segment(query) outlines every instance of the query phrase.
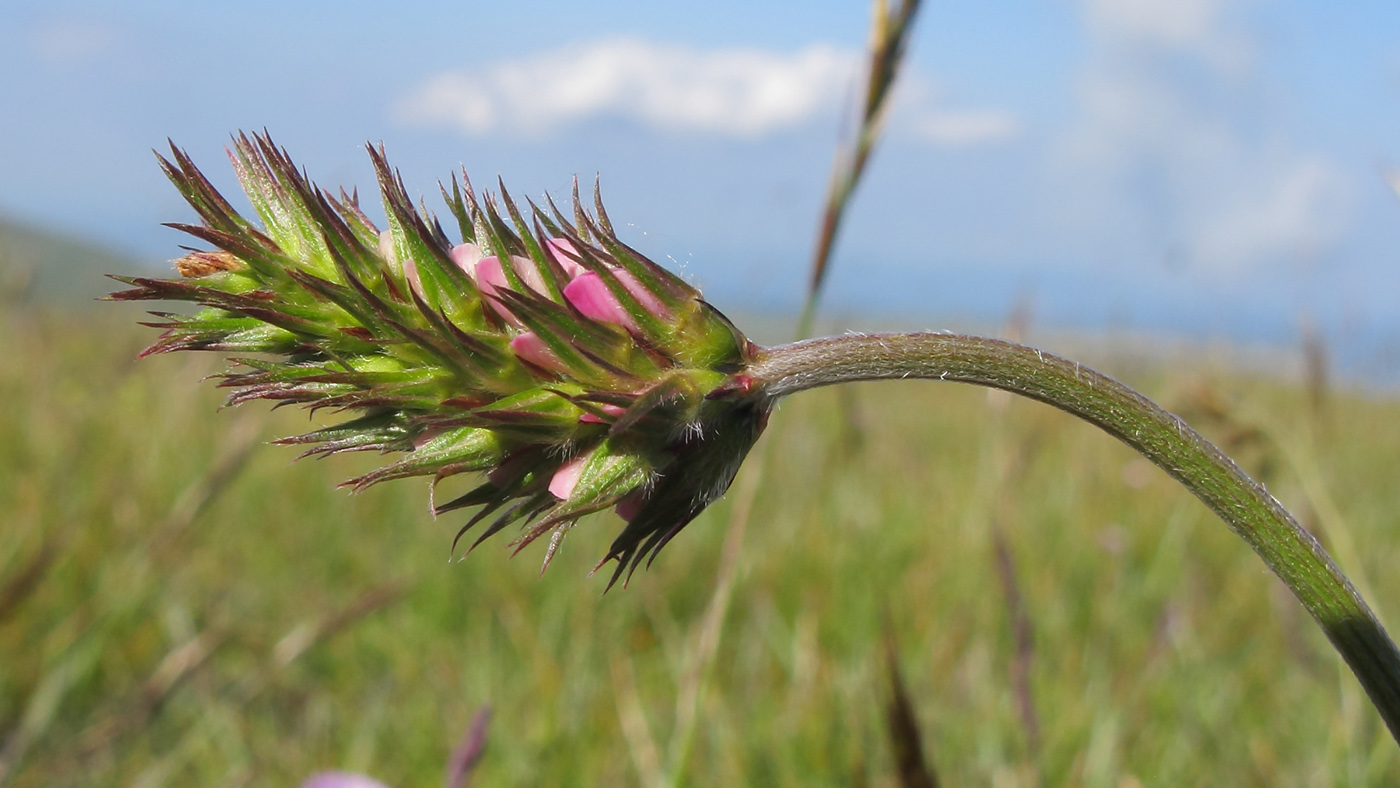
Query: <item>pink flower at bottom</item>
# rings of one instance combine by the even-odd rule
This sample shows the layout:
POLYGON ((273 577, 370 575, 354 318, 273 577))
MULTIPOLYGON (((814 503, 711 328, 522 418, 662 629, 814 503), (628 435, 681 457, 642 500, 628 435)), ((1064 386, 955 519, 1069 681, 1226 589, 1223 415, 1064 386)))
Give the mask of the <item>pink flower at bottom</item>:
POLYGON ((561 466, 553 475, 548 488, 550 493, 562 500, 566 500, 570 498, 580 479, 589 455, 584 454, 577 457, 561 466))
POLYGON ((303 782, 300 788, 389 788, 385 784, 361 774, 335 771, 336 772, 324 772, 314 775, 303 782))
POLYGON ((644 488, 627 495, 617 502, 615 509, 616 514, 624 521, 629 522, 637 516, 649 500, 651 490, 644 488))

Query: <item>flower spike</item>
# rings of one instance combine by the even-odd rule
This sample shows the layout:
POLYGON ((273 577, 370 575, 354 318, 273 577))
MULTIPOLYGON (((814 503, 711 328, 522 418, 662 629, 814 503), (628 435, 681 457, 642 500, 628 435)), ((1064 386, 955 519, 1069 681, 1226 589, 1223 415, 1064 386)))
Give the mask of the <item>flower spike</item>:
POLYGON ((191 315, 156 313, 164 333, 143 355, 189 349, 240 353, 219 381, 232 405, 258 399, 347 413, 348 420, 277 442, 304 447, 302 457, 364 451, 403 453, 403 458, 344 483, 356 491, 390 479, 431 476, 434 499, 439 482, 466 472, 486 474, 479 486, 431 507, 435 516, 478 506, 457 537, 488 521, 472 546, 515 523, 522 529, 510 546, 516 552, 549 533, 546 566, 577 519, 612 507, 628 522, 604 559, 618 562, 609 587, 654 555, 726 488, 766 423, 770 401, 749 392, 740 372, 754 360, 755 347, 691 286, 618 240, 595 187, 592 216, 580 201, 575 179, 571 219, 547 201, 551 214, 530 203, 524 211, 505 190, 477 197, 465 172, 439 187, 461 240, 453 245, 436 216, 414 201, 381 146, 367 146, 388 222, 382 231, 361 211, 358 192, 331 194, 317 187, 265 133, 235 136, 229 157, 259 221, 243 218, 174 143, 160 166, 201 218, 198 225, 171 225, 215 248, 191 251, 174 263, 180 278, 113 277, 130 286, 110 299, 188 301, 201 307, 191 315))

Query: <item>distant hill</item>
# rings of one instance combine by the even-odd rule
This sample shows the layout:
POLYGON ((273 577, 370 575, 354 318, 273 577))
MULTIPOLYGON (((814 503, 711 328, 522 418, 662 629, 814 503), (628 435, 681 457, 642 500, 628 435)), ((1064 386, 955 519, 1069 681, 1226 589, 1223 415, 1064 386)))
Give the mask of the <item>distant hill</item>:
POLYGON ((31 227, 0 217, 0 301, 22 300, 36 302, 80 304, 117 289, 120 285, 102 276, 109 272, 131 271, 134 263, 120 254, 86 241, 31 227))

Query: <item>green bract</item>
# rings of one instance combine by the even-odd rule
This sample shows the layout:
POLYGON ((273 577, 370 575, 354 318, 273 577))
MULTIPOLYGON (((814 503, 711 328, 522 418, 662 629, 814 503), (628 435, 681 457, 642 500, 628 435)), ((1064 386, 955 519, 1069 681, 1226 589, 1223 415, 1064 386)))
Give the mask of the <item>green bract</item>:
POLYGON ((354 194, 332 195, 316 187, 266 135, 238 136, 229 156, 260 223, 240 217, 179 148, 160 163, 203 222, 173 225, 217 249, 192 252, 175 263, 181 279, 114 277, 133 287, 110 297, 119 300, 181 300, 203 306, 191 315, 157 312, 164 334, 143 355, 180 350, 209 350, 258 356, 236 356, 221 381, 233 405, 257 398, 352 414, 347 421, 279 442, 310 445, 302 456, 369 450, 406 453, 404 458, 345 483, 357 490, 388 479, 429 475, 434 483, 466 471, 487 473, 480 486, 433 507, 435 514, 480 507, 457 535, 487 521, 475 543, 513 524, 521 524, 516 550, 552 532, 546 567, 564 533, 583 515, 615 506, 628 523, 603 560, 618 561, 609 586, 655 553, 729 486, 743 458, 766 424, 769 402, 753 393, 743 372, 757 349, 691 286, 619 241, 596 194, 591 217, 574 194, 573 217, 530 204, 523 213, 504 190, 478 199, 465 177, 441 189, 463 242, 453 245, 435 216, 413 202, 381 150, 370 148, 389 225, 383 232, 364 215, 354 194))

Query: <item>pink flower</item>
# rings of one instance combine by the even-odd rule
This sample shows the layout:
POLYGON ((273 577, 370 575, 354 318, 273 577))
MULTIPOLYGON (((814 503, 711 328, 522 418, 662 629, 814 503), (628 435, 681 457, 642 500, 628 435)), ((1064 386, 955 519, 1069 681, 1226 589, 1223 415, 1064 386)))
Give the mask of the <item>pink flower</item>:
POLYGON ((422 449, 444 432, 442 428, 430 428, 426 429, 413 439, 413 446, 415 451, 422 449))
MULTIPOLYGON (((564 297, 583 315, 596 321, 617 324, 635 333, 639 328, 635 321, 607 285, 599 274, 589 271, 576 276, 563 290, 564 297)), ((669 310, 640 282, 628 271, 615 268, 612 272, 624 289, 647 311, 653 315, 662 318, 669 317, 669 310)))
POLYGON ((401 261, 398 258, 392 233, 388 230, 382 230, 378 236, 378 250, 380 257, 389 263, 391 269, 396 268, 400 270, 405 280, 413 291, 421 295, 423 291, 419 275, 415 263, 411 258, 401 261))
MULTIPOLYGON (((503 319, 515 326, 524 325, 501 301, 497 291, 511 289, 509 280, 498 256, 481 257, 475 264, 474 269, 475 279, 484 301, 503 319)), ((512 268, 526 286, 538 293, 546 292, 532 261, 525 258, 512 257, 512 268)))
POLYGON ((588 270, 578 261, 580 255, 569 240, 560 238, 551 238, 546 240, 545 245, 563 270, 572 279, 588 270))
MULTIPOLYGON (((413 290, 421 296, 424 292, 416 263, 411 257, 398 262, 391 234, 387 230, 381 232, 379 238, 379 252, 384 259, 392 262, 397 261, 402 271, 404 279, 413 290)), ((450 250, 449 257, 460 269, 469 275, 473 274, 476 263, 482 259, 482 253, 478 245, 467 243, 456 245, 450 250)))
POLYGON ((566 500, 570 498, 580 479, 589 455, 585 454, 579 456, 568 462, 555 471, 548 488, 550 493, 562 500, 566 500))
MULTIPOLYGON (((615 418, 622 416, 627 410, 621 406, 604 403, 598 406, 604 413, 615 418)), ((605 419, 592 413, 585 413, 579 417, 580 423, 598 423, 596 424, 608 423, 605 419)))
MULTIPOLYGON (((563 289, 564 298, 588 319, 621 326, 633 332, 640 330, 635 320, 608 287, 602 276, 584 267, 574 246, 567 239, 550 238, 544 244, 568 279, 563 289)), ((512 325, 523 327, 523 322, 506 307, 498 292, 512 288, 499 256, 480 257, 480 248, 469 244, 463 244, 453 249, 452 258, 473 274, 483 298, 496 314, 512 325)), ((670 316, 669 311, 659 299, 628 271, 620 268, 610 268, 611 273, 634 299, 651 314, 663 319, 670 316)), ((513 255, 510 259, 513 272, 527 289, 542 296, 548 292, 542 272, 532 259, 513 255)))
POLYGON ((527 331, 516 336, 510 340, 509 345, 511 349, 519 359, 543 370, 561 373, 568 373, 568 369, 538 335, 527 331))
POLYGON ((622 520, 629 522, 637 516, 649 500, 651 491, 645 487, 623 497, 615 506, 615 512, 622 520))
POLYGON ((455 246, 450 250, 449 257, 460 269, 470 275, 474 272, 476 263, 483 258, 483 254, 479 246, 469 243, 464 243, 455 246))
POLYGON ((378 251, 380 256, 386 261, 390 263, 391 268, 396 266, 398 262, 393 236, 389 230, 384 230, 379 232, 378 239, 378 251))
POLYGON ((303 782, 301 788, 388 788, 385 784, 361 774, 345 772, 323 772, 315 775, 303 782))
POLYGON ((538 462, 538 457, 529 451, 520 451, 509 455, 497 466, 487 473, 487 480, 497 487, 505 487, 510 485, 524 474, 538 462))
MULTIPOLYGON (((550 493, 561 500, 568 500, 573 494, 582 476, 583 470, 592 454, 581 454, 558 468, 553 474, 548 488, 550 493)), ((644 487, 623 496, 615 505, 615 510, 619 517, 625 521, 631 521, 649 501, 651 493, 650 488, 644 487)))

